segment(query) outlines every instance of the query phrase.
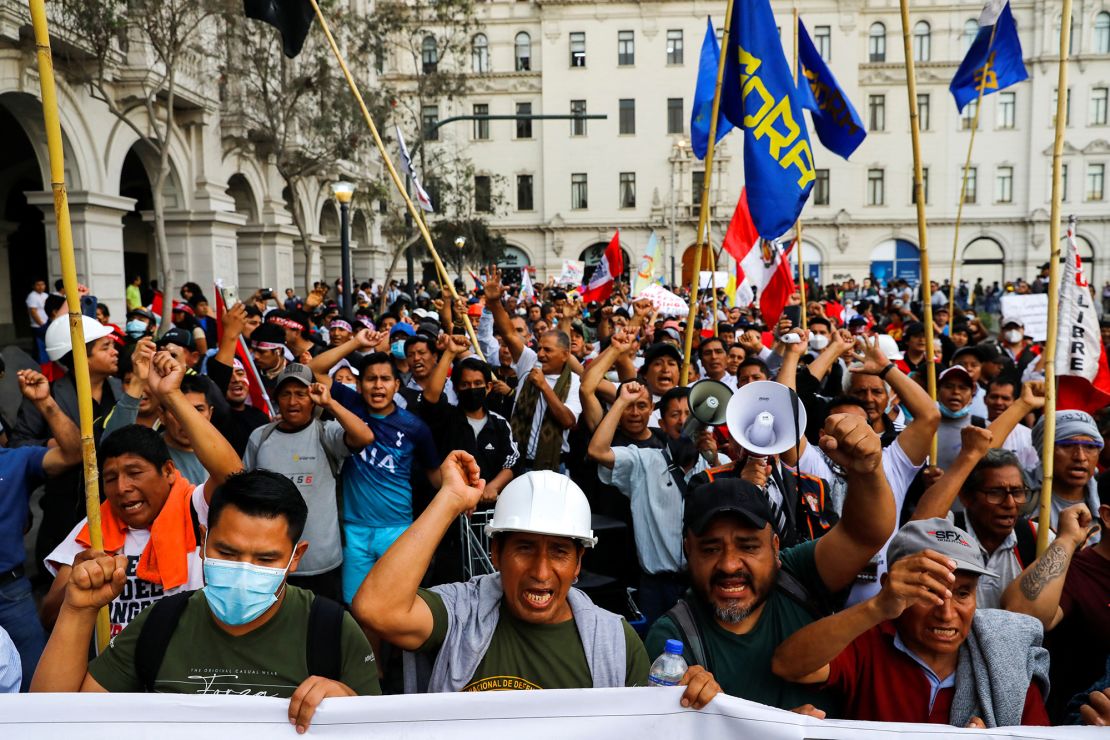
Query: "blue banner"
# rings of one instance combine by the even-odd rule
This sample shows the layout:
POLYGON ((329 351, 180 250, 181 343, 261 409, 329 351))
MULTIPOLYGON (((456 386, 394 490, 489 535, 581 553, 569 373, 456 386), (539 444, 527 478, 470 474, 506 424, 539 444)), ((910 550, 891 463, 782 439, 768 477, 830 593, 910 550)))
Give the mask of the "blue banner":
POLYGON ((960 112, 971 101, 977 99, 980 85, 983 89, 983 95, 988 95, 1027 79, 1028 73, 1024 65, 1020 40, 1008 1, 1003 8, 994 26, 981 26, 973 43, 950 84, 950 90, 960 112))
MULTIPOLYGON (((691 143, 694 154, 699 160, 705 158, 707 150, 720 54, 719 45, 711 18, 707 22, 707 31, 700 51, 698 76, 691 115, 691 143)), ((715 143, 720 141, 734 126, 719 112, 718 117, 715 143)))
POLYGON ((847 159, 863 141, 866 135, 862 120, 814 45, 800 17, 798 23, 798 93, 802 106, 811 111, 813 126, 822 144, 837 155, 847 159))
POLYGON ((735 3, 726 53, 726 61, 721 98, 721 111, 728 120, 745 131, 744 163, 746 187, 751 216, 761 237, 774 240, 793 227, 814 184, 815 176, 812 149, 790 66, 784 55, 775 20, 768 0, 743 0, 735 3))

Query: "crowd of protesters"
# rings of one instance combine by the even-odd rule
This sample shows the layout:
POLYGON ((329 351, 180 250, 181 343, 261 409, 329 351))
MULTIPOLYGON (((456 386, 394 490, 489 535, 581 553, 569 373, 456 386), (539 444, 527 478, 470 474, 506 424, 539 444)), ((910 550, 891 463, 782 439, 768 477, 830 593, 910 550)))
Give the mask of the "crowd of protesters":
POLYGON ((687 665, 682 706, 701 708, 719 692, 818 717, 971 726, 1110 724, 1110 539, 1099 534, 1110 523, 1109 416, 1057 411, 1048 550, 1037 558, 1037 513, 1044 474, 1043 345, 1030 337, 1020 316, 1000 314, 1002 295, 1044 292, 1046 278, 991 285, 932 285, 933 353, 928 352, 922 291, 903 280, 809 284, 774 322, 724 296, 699 296, 688 368, 684 366, 687 313, 666 314, 619 283, 605 303, 583 304, 575 291, 548 282, 526 297, 491 267, 470 287, 362 283, 346 307, 342 285, 319 283, 304 297, 261 290, 217 314, 203 287, 187 282, 171 309, 172 327, 160 326, 159 294, 133 279, 122 328, 102 305, 84 320, 100 481, 103 548, 94 550, 87 520, 73 355, 64 298, 39 280, 26 300, 39 364, 17 372, 24 400, 0 431, 0 689, 270 695, 289 699, 289 720, 304 732, 323 698, 384 693, 642 686, 667 640, 681 640, 687 665), (691 423, 690 388, 704 378, 733 391, 762 382, 777 411, 807 421, 789 450, 765 455, 735 428, 691 423), (484 513, 491 573, 473 576, 466 519, 484 513), (112 642, 90 661, 97 613, 107 606, 112 642), (927 392, 929 354, 935 357, 936 401, 927 392))

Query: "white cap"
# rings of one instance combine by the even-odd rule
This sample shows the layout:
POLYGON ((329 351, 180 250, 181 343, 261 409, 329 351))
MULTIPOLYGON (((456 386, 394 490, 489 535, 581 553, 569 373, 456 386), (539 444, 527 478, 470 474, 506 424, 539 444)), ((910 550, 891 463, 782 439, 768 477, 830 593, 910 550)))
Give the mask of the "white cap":
POLYGON ((552 471, 534 471, 513 479, 498 496, 492 520, 485 527, 487 536, 502 532, 524 532, 576 539, 587 547, 592 547, 598 542, 592 530, 590 505, 582 489, 568 477, 552 471))
POLYGON ((900 360, 904 359, 904 354, 899 348, 896 340, 888 334, 879 334, 877 337, 879 350, 891 361, 900 360))
POLYGON ((1015 316, 1007 316, 1002 319, 1000 326, 1004 327, 1008 325, 1013 324, 1024 329, 1024 325, 1022 320, 1015 316))
MULTIPOLYGON (((50 360, 57 361, 72 350, 71 337, 68 316, 63 315, 50 323, 47 329, 44 340, 46 352, 50 360)), ((88 316, 82 316, 82 326, 86 344, 113 333, 111 328, 88 316)))

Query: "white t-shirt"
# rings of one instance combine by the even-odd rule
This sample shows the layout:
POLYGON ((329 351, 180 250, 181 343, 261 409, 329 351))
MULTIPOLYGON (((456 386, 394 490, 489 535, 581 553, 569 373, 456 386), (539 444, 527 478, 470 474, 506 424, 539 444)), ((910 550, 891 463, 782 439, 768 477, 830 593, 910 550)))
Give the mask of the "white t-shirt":
MULTIPOLYGON (((526 458, 530 460, 535 458, 543 417, 547 410, 547 400, 541 393, 538 398, 530 435, 525 454, 526 458)), ((538 354, 526 346, 514 366, 518 379, 518 399, 532 369, 538 362, 538 354)), ((580 395, 580 377, 571 371, 569 389, 564 404, 577 419, 582 410, 580 395)), ((545 375, 549 386, 553 388, 559 378, 559 374, 545 375)), ((569 452, 568 430, 564 430, 562 452, 569 452)))
POLYGON ((45 310, 45 304, 49 294, 45 292, 37 292, 33 291, 28 294, 25 302, 27 307, 32 310, 40 325, 47 323, 47 316, 45 310))
POLYGON ((489 419, 488 414, 478 419, 467 416, 465 418, 472 429, 476 439, 482 430, 487 424, 489 419))
MULTIPOLYGON (((111 635, 115 636, 143 610, 165 596, 188 590, 202 589, 204 585, 202 560, 200 556, 201 542, 187 557, 188 580, 185 584, 168 590, 139 578, 136 573, 138 562, 150 539, 150 529, 128 529, 122 554, 128 557, 127 581, 121 594, 108 606, 111 625, 111 635)), ((44 560, 45 567, 52 575, 56 575, 59 567, 72 565, 75 557, 87 548, 75 539, 87 523, 86 518, 75 526, 63 541, 44 560)), ((197 485, 191 495, 191 502, 200 524, 207 527, 208 517, 208 507, 204 493, 204 485, 197 485)))

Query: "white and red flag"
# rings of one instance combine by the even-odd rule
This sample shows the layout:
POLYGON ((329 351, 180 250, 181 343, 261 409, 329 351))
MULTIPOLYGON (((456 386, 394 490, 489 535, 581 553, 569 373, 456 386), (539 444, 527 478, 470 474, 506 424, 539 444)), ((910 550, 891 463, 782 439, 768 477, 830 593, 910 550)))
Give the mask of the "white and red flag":
POLYGON ((761 239, 754 224, 749 209, 745 187, 742 192, 724 239, 723 247, 737 262, 737 284, 736 299, 737 305, 744 305, 753 299, 749 283, 755 284, 759 292, 759 305, 764 321, 769 327, 777 323, 791 295, 795 290, 795 284, 787 256, 790 248, 784 250, 779 243, 761 239))
POLYGON ((623 254, 620 247, 619 228, 606 249, 590 280, 589 284, 580 290, 582 302, 587 304, 594 301, 601 303, 608 299, 612 292, 615 281, 623 273, 623 254))
POLYGON ((1105 348, 1101 340, 1099 321, 1088 283, 1083 273, 1082 264, 1075 238, 1075 219, 1072 218, 1067 233, 1067 250, 1059 294, 1059 316, 1055 360, 1055 368, 1058 381, 1057 409, 1078 409, 1092 413, 1110 404, 1110 372, 1105 348))

